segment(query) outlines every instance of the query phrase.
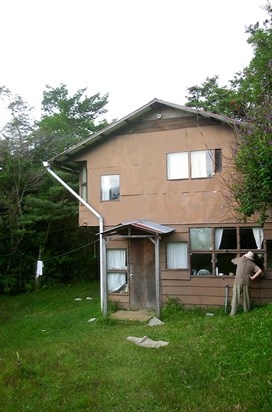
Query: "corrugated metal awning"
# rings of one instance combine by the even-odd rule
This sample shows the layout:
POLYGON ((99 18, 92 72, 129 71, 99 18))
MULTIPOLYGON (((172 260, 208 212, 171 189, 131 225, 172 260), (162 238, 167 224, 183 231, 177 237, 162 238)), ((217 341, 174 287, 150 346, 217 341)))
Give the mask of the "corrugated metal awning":
POLYGON ((158 223, 147 220, 133 220, 129 221, 123 222, 116 226, 106 230, 102 232, 102 235, 106 234, 110 234, 119 233, 129 227, 131 227, 139 230, 145 232, 156 234, 167 234, 173 232, 175 229, 168 226, 162 225, 158 223))

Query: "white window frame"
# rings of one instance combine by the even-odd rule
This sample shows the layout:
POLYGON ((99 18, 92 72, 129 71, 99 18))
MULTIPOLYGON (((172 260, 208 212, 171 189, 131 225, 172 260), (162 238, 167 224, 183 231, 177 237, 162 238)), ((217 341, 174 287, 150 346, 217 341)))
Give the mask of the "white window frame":
POLYGON ((190 153, 191 167, 191 177, 192 179, 199 178, 204 178, 211 177, 213 174, 213 155, 212 150, 196 150, 198 151, 193 151, 190 153))
POLYGON ((187 152, 181 152, 177 153, 168 153, 167 156, 167 178, 170 180, 184 179, 188 179, 189 177, 189 153, 187 152))
POLYGON ((222 150, 220 149, 207 149, 203 150, 196 150, 189 152, 182 152, 168 153, 166 161, 167 165, 167 179, 170 180, 194 179, 205 178, 209 178, 213 176, 216 168, 215 161, 215 150, 222 150))
POLYGON ((101 188, 101 201, 115 201, 120 199, 120 176, 119 174, 116 174, 112 175, 105 175, 101 176, 100 186, 101 188))
POLYGON ((108 292, 115 293, 121 289, 125 289, 127 282, 127 249, 107 249, 106 256, 107 256, 106 260, 107 272, 107 286, 108 292))
POLYGON ((182 269, 188 269, 188 243, 186 242, 181 241, 177 241, 175 242, 168 242, 166 245, 167 265, 167 269, 169 270, 182 269))
POLYGON ((87 201, 88 199, 87 181, 87 164, 88 163, 84 162, 80 170, 80 194, 83 199, 83 200, 87 201))

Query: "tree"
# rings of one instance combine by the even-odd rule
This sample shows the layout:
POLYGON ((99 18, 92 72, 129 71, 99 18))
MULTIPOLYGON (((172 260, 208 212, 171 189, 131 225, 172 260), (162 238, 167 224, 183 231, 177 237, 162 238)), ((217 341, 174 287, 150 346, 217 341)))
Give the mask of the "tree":
POLYGON ((11 114, 11 119, 2 130, 0 138, 0 159, 1 163, 0 184, 0 239, 1 249, 0 272, 0 286, 6 291, 12 290, 16 283, 21 282, 21 270, 22 268, 20 252, 19 251, 26 232, 26 228, 22 221, 22 217, 24 212, 24 200, 26 196, 37 191, 42 178, 42 173, 32 164, 31 147, 31 135, 33 131, 33 122, 31 118, 31 110, 21 97, 17 95, 13 96, 9 89, 1 87, 1 97, 8 101, 7 107, 11 114))
POLYGON ((210 78, 206 78, 204 82, 200 86, 196 85, 188 88, 189 95, 185 97, 189 100, 186 102, 186 106, 195 108, 195 109, 208 111, 214 113, 236 118, 243 116, 241 103, 238 103, 238 98, 236 90, 234 87, 231 89, 226 86, 220 87, 218 82, 220 77, 216 75, 210 78))
POLYGON ((200 86, 196 85, 188 88, 189 95, 185 97, 188 99, 187 106, 220 114, 233 118, 242 120, 248 119, 250 111, 255 109, 256 105, 262 105, 267 96, 271 96, 272 87, 272 10, 269 0, 264 8, 268 12, 268 17, 262 25, 258 22, 249 26, 245 32, 249 35, 247 42, 252 46, 254 54, 252 59, 247 67, 241 71, 235 74, 233 79, 229 81, 229 85, 220 87, 218 83, 219 78, 217 75, 213 77, 208 77, 200 86))
POLYGON ((268 1, 264 8, 268 15, 267 19, 263 22, 263 26, 258 22, 249 26, 246 31, 249 35, 247 42, 252 46, 254 55, 248 66, 242 72, 237 74, 232 84, 236 86, 239 94, 247 109, 247 115, 250 110, 254 110, 256 106, 262 106, 268 97, 271 96, 272 88, 272 8, 270 2, 268 1))
POLYGON ((264 8, 269 15, 262 26, 258 23, 249 26, 246 31, 249 35, 247 42, 253 47, 254 55, 248 66, 241 72, 235 74, 234 79, 229 82, 229 87, 218 88, 218 77, 209 78, 200 86, 195 86, 189 89, 189 100, 187 105, 225 115, 241 121, 236 128, 236 143, 233 149, 233 170, 228 181, 223 182, 232 200, 228 198, 228 204, 233 206, 239 214, 239 219, 245 221, 253 215, 263 224, 267 218, 268 211, 272 205, 272 101, 271 97, 272 93, 272 8, 269 0, 264 8))
POLYGON ((261 28, 258 22, 247 29, 249 36, 248 43, 252 45, 254 51, 254 55, 248 67, 245 68, 240 78, 236 78, 236 86, 239 92, 240 98, 244 103, 244 107, 246 107, 246 116, 244 116, 244 122, 237 129, 237 145, 234 157, 234 163, 236 174, 234 181, 229 186, 238 205, 238 210, 245 221, 255 213, 258 217, 260 223, 264 223, 267 218, 267 213, 272 204, 272 102, 272 9, 269 1, 264 8, 268 12, 268 17, 261 28))
POLYGON ((232 176, 229 187, 238 205, 237 210, 244 221, 253 215, 257 215, 260 223, 263 224, 268 216, 268 211, 272 204, 272 107, 272 97, 266 99, 262 105, 257 105, 246 123, 244 122, 237 126, 237 137, 234 158, 235 173, 232 176))
MULTIPOLYGON (((107 101, 107 96, 100 97, 99 93, 91 97, 83 96, 84 88, 70 98, 66 86, 62 85, 56 89, 48 87, 44 94, 42 119, 36 123, 31 117, 31 111, 20 96, 14 95, 5 87, 0 88, 1 95, 7 104, 11 119, 0 133, 0 165, 2 169, 0 173, 0 292, 16 293, 32 289, 35 285, 35 268, 38 257, 42 259, 46 264, 45 277, 46 281, 68 281, 80 277, 89 277, 92 273, 96 276, 97 263, 95 253, 90 253, 91 244, 95 245, 97 238, 92 230, 78 227, 78 201, 47 173, 42 165, 42 161, 80 141, 106 124, 104 120, 99 121, 99 117, 105 113, 104 105, 107 101)), ((73 175, 60 171, 61 177, 76 190, 78 179, 73 175)))
POLYGON ((107 123, 105 119, 99 120, 106 112, 105 106, 108 102, 108 95, 101 96, 99 92, 91 97, 85 96, 86 89, 84 88, 77 91, 74 95, 70 96, 66 85, 62 84, 59 87, 53 88, 49 86, 43 94, 42 107, 42 115, 41 120, 37 122, 37 130, 33 137, 34 137, 36 155, 40 161, 46 160, 80 142, 95 132, 106 126, 107 123))

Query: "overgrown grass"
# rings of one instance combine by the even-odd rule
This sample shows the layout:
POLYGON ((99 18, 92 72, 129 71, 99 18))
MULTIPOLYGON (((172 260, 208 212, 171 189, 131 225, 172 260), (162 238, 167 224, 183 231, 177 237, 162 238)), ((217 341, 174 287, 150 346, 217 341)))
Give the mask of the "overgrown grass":
POLYGON ((187 311, 172 302, 161 314, 164 325, 152 327, 140 322, 122 322, 103 318, 100 311, 98 284, 81 284, 42 290, 26 295, 0 298, 0 386, 1 412, 38 412, 78 412, 82 411, 109 412, 184 412, 232 412, 237 411, 272 412, 272 350, 271 345, 272 305, 256 309, 248 314, 241 313, 234 317, 226 316, 223 310, 208 310, 214 314, 209 317, 204 309, 187 311), (166 340, 170 345, 156 349, 151 349, 140 347, 127 340, 128 336, 142 337, 146 335, 154 340, 166 340), (95 322, 87 322, 92 318, 96 318, 95 322))

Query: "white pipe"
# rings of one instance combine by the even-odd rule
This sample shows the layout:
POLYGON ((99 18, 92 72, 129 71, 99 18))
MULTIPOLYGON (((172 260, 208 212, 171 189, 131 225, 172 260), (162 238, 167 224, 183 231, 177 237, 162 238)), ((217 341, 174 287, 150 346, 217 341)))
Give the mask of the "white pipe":
POLYGON ((99 234, 100 244, 100 293, 101 305, 101 309, 104 315, 108 314, 107 313, 107 295, 105 292, 106 285, 105 287, 104 270, 104 264, 103 241, 102 235, 103 229, 103 217, 90 205, 80 196, 65 182, 50 168, 48 162, 43 162, 44 167, 46 167, 47 171, 60 183, 69 191, 88 209, 99 219, 99 228, 100 236, 99 234))

